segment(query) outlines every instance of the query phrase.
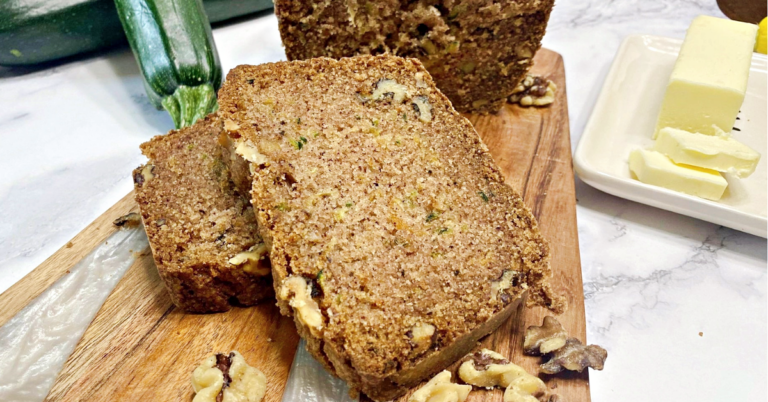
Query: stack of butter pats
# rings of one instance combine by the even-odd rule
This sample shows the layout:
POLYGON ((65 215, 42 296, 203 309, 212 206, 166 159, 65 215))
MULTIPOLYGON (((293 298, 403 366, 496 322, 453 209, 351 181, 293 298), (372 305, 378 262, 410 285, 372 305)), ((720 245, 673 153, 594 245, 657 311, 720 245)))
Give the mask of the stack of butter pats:
POLYGON ((757 33, 757 26, 750 24, 700 15, 692 23, 687 33, 668 85, 654 134, 655 143, 652 149, 637 149, 630 154, 628 166, 637 179, 643 182, 711 200, 720 200, 729 184, 721 173, 737 177, 746 177, 753 173, 760 158, 759 153, 730 136, 745 96, 752 55, 757 33))

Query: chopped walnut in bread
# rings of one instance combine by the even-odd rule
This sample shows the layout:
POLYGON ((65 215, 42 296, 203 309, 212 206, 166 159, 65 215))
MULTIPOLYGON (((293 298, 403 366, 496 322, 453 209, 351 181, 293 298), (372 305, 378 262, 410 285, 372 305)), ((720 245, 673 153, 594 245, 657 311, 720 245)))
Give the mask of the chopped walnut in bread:
POLYGON ((237 254, 228 261, 231 264, 242 267, 244 271, 250 274, 261 276, 271 275, 271 266, 268 257, 268 251, 266 246, 263 242, 252 247, 248 250, 237 254))
POLYGON ((433 325, 426 323, 417 323, 405 334, 408 336, 410 344, 413 348, 410 354, 412 356, 419 356, 429 349, 434 344, 436 333, 436 329, 433 325))
POLYGON ((317 303, 313 298, 314 291, 312 282, 301 276, 291 276, 284 280, 277 296, 282 300, 288 300, 290 305, 293 309, 299 321, 308 326, 313 335, 317 336, 321 336, 323 327, 323 315, 317 303))

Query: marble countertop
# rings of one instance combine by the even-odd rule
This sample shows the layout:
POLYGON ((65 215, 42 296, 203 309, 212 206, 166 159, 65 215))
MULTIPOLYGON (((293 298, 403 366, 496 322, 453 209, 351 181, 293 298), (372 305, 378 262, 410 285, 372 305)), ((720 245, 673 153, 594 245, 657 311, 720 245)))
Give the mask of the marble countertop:
MULTIPOLYGON (((766 363, 767 312, 766 289, 766 240, 708 223, 617 198, 591 188, 577 179, 577 208, 589 342, 602 345, 610 352, 605 371, 590 373, 593 401, 689 400, 694 401, 755 401, 768 399, 766 363)), ((170 117, 149 105, 133 55, 123 49, 39 71, 0 70, 0 272, 0 293, 16 282, 132 189, 130 171, 144 161, 138 144, 173 127, 170 117)), ((558 0, 543 45, 562 54, 565 61, 573 148, 579 139, 620 42, 626 35, 642 33, 682 38, 690 21, 699 14, 722 16, 714 0, 558 0)), ((267 13, 216 29, 214 34, 225 71, 239 64, 254 64, 285 59, 273 14, 267 13)))

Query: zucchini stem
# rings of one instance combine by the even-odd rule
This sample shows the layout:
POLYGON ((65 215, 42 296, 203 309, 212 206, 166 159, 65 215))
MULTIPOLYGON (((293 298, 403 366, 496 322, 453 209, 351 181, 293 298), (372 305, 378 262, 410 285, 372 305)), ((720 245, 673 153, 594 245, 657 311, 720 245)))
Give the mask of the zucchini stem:
POLYGON ((161 102, 164 109, 171 115, 176 129, 190 126, 195 123, 198 119, 202 118, 218 109, 218 105, 215 91, 210 83, 192 87, 182 85, 177 88, 172 95, 164 97, 161 102))

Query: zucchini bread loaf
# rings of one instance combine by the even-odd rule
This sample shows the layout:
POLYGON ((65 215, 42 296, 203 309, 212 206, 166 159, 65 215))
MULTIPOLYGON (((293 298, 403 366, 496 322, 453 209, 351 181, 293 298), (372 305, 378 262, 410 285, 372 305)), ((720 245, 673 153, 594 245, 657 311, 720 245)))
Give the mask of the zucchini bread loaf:
POLYGON ((273 294, 269 262, 266 255, 266 247, 258 236, 256 220, 249 199, 240 195, 230 181, 227 167, 221 160, 221 147, 218 143, 222 130, 220 122, 211 116, 190 127, 156 137, 140 147, 149 160, 147 164, 136 169, 133 174, 135 193, 156 265, 174 304, 189 312, 215 312, 229 310, 231 304, 252 305, 273 294))
POLYGON ((352 387, 379 401, 393 399, 467 353, 479 338, 495 329, 528 294, 528 301, 560 312, 564 302, 551 293, 547 280, 551 276, 548 248, 529 209, 507 184, 472 125, 455 111, 418 60, 384 55, 334 59, 327 58, 237 67, 230 72, 219 94, 219 116, 224 122, 232 177, 243 192, 250 190, 261 233, 269 249, 280 312, 294 316, 300 335, 306 339, 311 353, 352 387))
POLYGON ((352 0, 325 1, 321 0, 275 0, 275 12, 279 20, 279 27, 288 60, 295 60, 323 56, 337 58, 362 54, 377 54, 388 52, 404 57, 419 58, 431 74, 440 89, 451 101, 456 109, 462 112, 493 112, 501 107, 531 66, 533 56, 539 47, 555 0, 404 0, 383 2, 352 0))

